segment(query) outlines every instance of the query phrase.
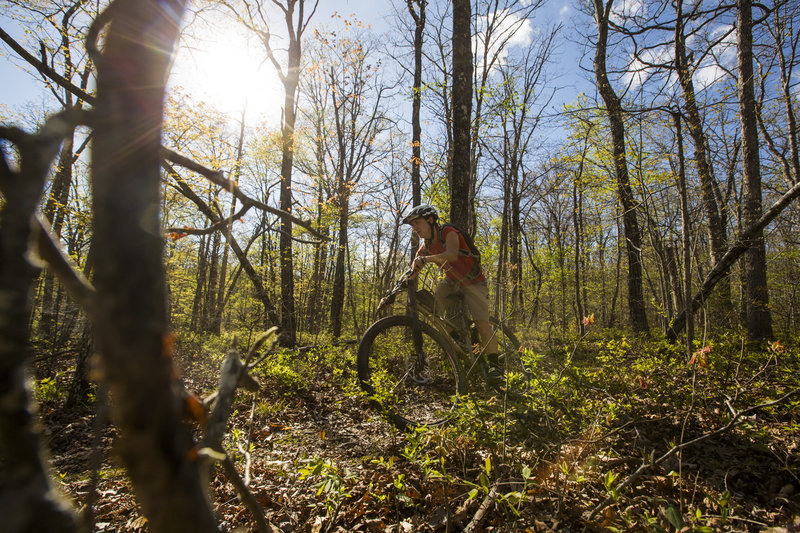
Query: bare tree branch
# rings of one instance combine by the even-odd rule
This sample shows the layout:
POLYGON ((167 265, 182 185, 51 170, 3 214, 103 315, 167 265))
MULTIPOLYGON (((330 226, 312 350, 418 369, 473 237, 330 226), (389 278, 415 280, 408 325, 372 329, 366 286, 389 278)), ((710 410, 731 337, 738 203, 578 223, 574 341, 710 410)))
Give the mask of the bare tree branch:
POLYGON ((309 222, 302 220, 287 212, 270 206, 258 200, 251 198, 241 191, 236 183, 232 180, 227 179, 222 171, 214 170, 209 169, 198 163, 167 148, 162 148, 162 157, 174 163, 204 176, 211 182, 224 188, 233 194, 245 205, 252 206, 267 212, 283 217, 288 217, 295 223, 306 229, 310 233, 322 241, 330 240, 316 230, 309 222))
POLYGON ((76 86, 47 65, 28 52, 28 51, 0 27, 0 40, 4 41, 10 47, 22 58, 42 74, 50 79, 60 86, 84 101, 91 104, 95 104, 95 98, 79 87, 76 86))

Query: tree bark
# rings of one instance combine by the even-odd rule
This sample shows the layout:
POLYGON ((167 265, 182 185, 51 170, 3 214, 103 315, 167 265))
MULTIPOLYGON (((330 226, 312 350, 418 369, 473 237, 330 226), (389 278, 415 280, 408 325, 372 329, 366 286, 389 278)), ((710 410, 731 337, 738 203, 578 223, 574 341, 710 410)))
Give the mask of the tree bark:
MULTIPOLYGON (((225 296, 225 290, 227 282, 227 273, 230 245, 230 240, 227 238, 223 246, 223 252, 220 267, 220 277, 216 308, 211 326, 211 331, 217 335, 221 334, 222 317, 227 299, 225 296)), ((237 145, 236 159, 235 166, 232 173, 234 181, 238 183, 240 178, 243 155, 246 118, 246 104, 241 113, 239 137, 237 145)), ((236 211, 237 199, 235 195, 231 195, 230 207, 228 215, 229 220, 227 233, 232 235, 232 230, 234 221, 233 217, 236 211)))
MULTIPOLYGON (((685 117, 694 146, 694 157, 701 190, 702 208, 708 223, 707 227, 713 265, 717 263, 727 251, 728 243, 726 212, 722 203, 718 185, 713 175, 708 159, 708 143, 696 99, 692 76, 693 67, 687 58, 683 28, 683 2, 679 1, 676 6, 675 53, 675 68, 684 96, 685 117)), ((722 316, 727 316, 733 308, 731 297, 729 280, 721 280, 720 299, 722 316)))
MULTIPOLYGON (((689 304, 692 285, 692 260, 691 237, 691 220, 688 201, 688 193, 685 175, 685 161, 683 147, 683 139, 681 117, 676 111, 673 115, 676 135, 678 164, 677 169, 677 178, 680 195, 680 201, 682 221, 683 290, 682 307, 685 318, 686 334, 686 352, 688 357, 693 346, 694 326, 693 307, 689 304)), ((715 265, 720 262, 716 260, 715 265)))
POLYGON ((472 224, 474 217, 474 205, 472 205, 470 193, 472 180, 471 161, 471 129, 473 60, 471 42, 471 0, 453 0, 453 27, 452 38, 453 60, 453 87, 452 91, 453 111, 452 134, 453 141, 452 152, 452 173, 450 197, 450 221, 457 224, 473 236, 475 229, 472 224))
POLYGON ((46 462, 40 453, 43 443, 33 411, 26 375, 32 352, 29 335, 29 325, 32 309, 31 289, 38 270, 28 261, 28 248, 35 235, 32 227, 47 172, 59 145, 67 134, 74 128, 62 115, 48 121, 36 137, 28 135, 15 128, 0 127, 0 138, 10 140, 17 145, 21 160, 18 172, 10 170, 4 149, 0 145, 0 185, 5 201, 0 208, 0 469, 3 479, 0 485, 0 507, 4 530, 12 532, 42 531, 65 532, 78 531, 76 515, 61 500, 48 476, 46 462))
POLYGON ((202 311, 202 304, 206 287, 207 253, 207 242, 211 239, 206 236, 202 236, 199 240, 198 245, 198 257, 195 295, 193 299, 190 321, 190 327, 193 331, 201 325, 202 311))
MULTIPOLYGON (((281 127, 281 145, 282 149, 281 170, 280 208, 290 214, 292 210, 292 177, 294 146, 294 131, 296 120, 296 98, 300 67, 301 51, 301 44, 298 36, 290 39, 286 74, 281 76, 284 88, 283 120, 281 127)), ((280 341, 283 346, 294 346, 296 342, 296 317, 295 308, 292 227, 292 221, 287 217, 281 217, 279 245, 281 289, 280 341)), ((292 18, 292 13, 296 0, 289 0, 286 15, 286 22, 291 35, 294 22, 292 18)), ((304 0, 300 0, 301 14, 304 0)))
POLYGON ((181 0, 114 2, 93 24, 86 41, 98 70, 94 144, 92 151, 95 257, 94 278, 97 290, 97 333, 103 376, 112 397, 112 417, 120 432, 115 448, 127 469, 138 500, 153 532, 210 532, 218 530, 200 479, 191 431, 182 419, 182 399, 172 363, 170 336, 166 328, 165 277, 162 259, 163 244, 159 224, 160 188, 160 139, 166 74, 185 5, 181 0), (102 53, 95 48, 99 33, 104 32, 102 53))
MULTIPOLYGON (((738 95, 742 136, 743 182, 743 221, 745 227, 752 227, 761 216, 762 210, 762 196, 760 170, 760 162, 753 71, 752 0, 737 0, 738 95)), ((767 282, 766 252, 763 232, 755 231, 747 242, 749 248, 747 252, 744 267, 746 279, 747 319, 748 338, 752 341, 767 340, 772 336, 772 321, 769 309, 769 296, 767 282)))
POLYGON ((649 329, 643 292, 643 275, 641 255, 642 241, 637 214, 637 208, 630 183, 625 148, 625 133, 621 103, 608 78, 606 66, 606 57, 609 28, 609 19, 614 0, 609 0, 603 5, 602 0, 594 0, 594 14, 598 32, 594 63, 594 68, 597 88, 606 106, 611 132, 613 161, 618 195, 622 208, 622 217, 628 264, 628 305, 630 321, 636 333, 647 333, 649 329))
POLYGON ((342 328, 342 317, 344 309, 345 289, 345 258, 348 242, 349 204, 347 197, 348 192, 342 190, 347 187, 341 186, 338 197, 339 207, 338 241, 335 259, 335 267, 333 279, 330 320, 332 336, 337 339, 341 336, 342 328))
MULTIPOLYGON (((54 174, 51 192, 43 210, 43 214, 50 224, 55 235, 60 236, 71 186, 73 161, 74 132, 64 139, 60 154, 57 168, 54 174)), ((43 284, 40 302, 41 312, 41 320, 39 326, 40 336, 51 343, 55 341, 55 332, 57 328, 58 304, 59 299, 57 293, 59 289, 53 276, 49 271, 44 271, 43 276, 43 284)))
MULTIPOLYGON (((421 204, 421 116, 422 76, 422 60, 424 31, 426 22, 426 12, 427 0, 407 0, 408 10, 415 23, 414 32, 414 65, 412 95, 412 146, 411 169, 412 205, 416 206, 421 204), (415 3, 418 10, 413 9, 415 3)), ((419 245, 419 237, 412 231, 411 242, 411 248, 412 258, 419 245)))

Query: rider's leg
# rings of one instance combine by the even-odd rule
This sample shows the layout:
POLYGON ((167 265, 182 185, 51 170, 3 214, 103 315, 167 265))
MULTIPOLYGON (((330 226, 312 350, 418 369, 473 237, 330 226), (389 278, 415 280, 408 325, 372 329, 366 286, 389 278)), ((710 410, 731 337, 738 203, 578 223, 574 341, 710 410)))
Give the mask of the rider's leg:
POLYGON ((460 284, 455 280, 445 277, 440 281, 435 290, 435 296, 437 307, 437 315, 451 318, 455 313, 453 308, 458 302, 458 295, 461 289, 460 284))
POLYGON ((474 321, 482 342, 482 353, 488 366, 486 379, 489 386, 496 389, 503 389, 505 382, 498 355, 498 343, 497 338, 492 329, 489 319, 489 301, 488 288, 485 280, 474 284, 468 285, 463 288, 465 300, 474 321))
POLYGON ((481 281, 470 285, 463 286, 464 299, 474 321, 482 342, 483 353, 496 355, 498 352, 498 344, 497 339, 492 330, 491 324, 489 320, 489 301, 488 288, 485 281, 481 281))
POLYGON ((481 338, 484 353, 489 354, 495 354, 495 360, 498 353, 498 342, 496 336, 492 330, 491 323, 487 320, 475 320, 475 324, 481 338))

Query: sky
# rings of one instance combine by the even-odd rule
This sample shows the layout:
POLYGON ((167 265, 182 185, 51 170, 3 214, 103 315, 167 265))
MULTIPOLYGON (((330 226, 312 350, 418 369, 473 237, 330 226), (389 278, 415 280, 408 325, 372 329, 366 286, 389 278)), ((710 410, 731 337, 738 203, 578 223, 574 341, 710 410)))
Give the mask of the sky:
MULTIPOLYGON (((38 106, 42 99, 41 93, 42 87, 40 78, 32 76, 27 70, 31 70, 4 42, 0 42, 0 105, 12 109, 19 108, 28 104, 38 106)), ((357 13, 364 22, 379 26, 385 26, 382 12, 390 10, 389 0, 321 0, 314 20, 329 19, 333 12, 330 8, 335 6, 338 11, 343 14, 357 13)), ((0 27, 21 43, 25 43, 23 34, 18 25, 0 12, 0 27)), ((234 43, 223 43, 225 51, 229 51, 234 43)), ((28 50, 37 55, 36 50, 29 47, 28 50)))
MULTIPOLYGON (((248 108, 248 116, 258 115, 259 119, 274 123, 278 123, 280 106, 274 104, 276 98, 280 98, 281 90, 271 64, 259 64, 263 55, 254 43, 248 44, 240 32, 218 32, 214 30, 206 32, 210 41, 201 47, 211 51, 185 52, 176 58, 175 67, 169 83, 192 87, 194 91, 201 89, 215 106, 238 117, 246 99, 248 108), (258 87, 258 91, 244 91, 245 86, 258 87), (241 71, 250 73, 246 80, 241 76, 241 71), (228 95, 224 99, 218 95, 228 95)), ((0 43, 0 116, 28 106, 41 107, 47 95, 43 93, 41 81, 24 70, 24 64, 4 43, 0 43)), ((354 13, 363 23, 371 25, 375 31, 381 33, 390 29, 388 16, 393 10, 390 0, 322 0, 313 20, 317 24, 330 23, 334 14, 346 17, 354 13)), ((562 72, 558 83, 562 88, 558 96, 558 104, 574 100, 576 93, 588 84, 576 74, 577 57, 567 61, 560 61, 561 65, 571 65, 573 72, 562 72)), ((550 0, 540 12, 544 20, 551 22, 560 20, 568 22, 573 9, 569 7, 568 0, 550 0)), ((24 42, 20 27, 0 13, 0 26, 20 42, 24 42)), ((537 28, 528 26, 516 38, 522 44, 537 28)), ((564 51, 563 47, 570 43, 562 43, 562 51, 568 56, 575 54, 569 50, 564 51)))

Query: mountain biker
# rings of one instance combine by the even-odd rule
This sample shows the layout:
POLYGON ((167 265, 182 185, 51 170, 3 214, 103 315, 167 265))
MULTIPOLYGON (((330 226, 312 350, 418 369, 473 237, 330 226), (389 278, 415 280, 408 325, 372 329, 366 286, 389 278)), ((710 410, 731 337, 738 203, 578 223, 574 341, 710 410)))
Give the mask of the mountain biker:
POLYGON ((504 382, 503 373, 498 360, 498 343, 489 321, 489 300, 487 282, 480 265, 480 258, 473 253, 465 237, 458 228, 448 224, 441 227, 438 222, 438 212, 432 205, 420 204, 412 209, 402 222, 411 225, 412 229, 422 241, 411 266, 415 276, 428 263, 436 264, 446 275, 436 288, 435 294, 437 302, 445 308, 449 305, 449 297, 458 293, 463 294, 464 300, 479 333, 488 364, 487 383, 494 388, 501 387, 504 382))

